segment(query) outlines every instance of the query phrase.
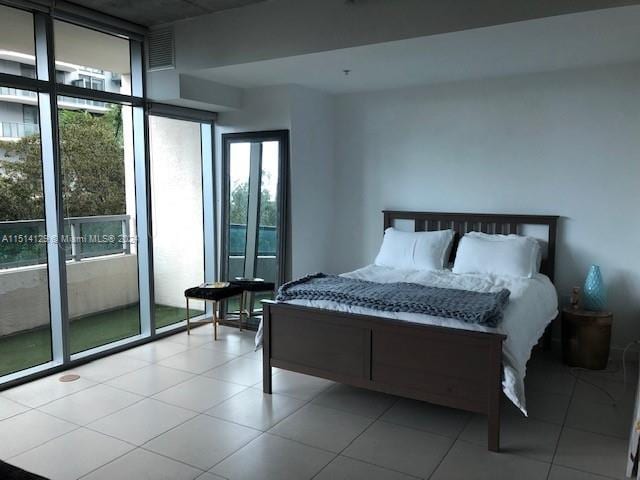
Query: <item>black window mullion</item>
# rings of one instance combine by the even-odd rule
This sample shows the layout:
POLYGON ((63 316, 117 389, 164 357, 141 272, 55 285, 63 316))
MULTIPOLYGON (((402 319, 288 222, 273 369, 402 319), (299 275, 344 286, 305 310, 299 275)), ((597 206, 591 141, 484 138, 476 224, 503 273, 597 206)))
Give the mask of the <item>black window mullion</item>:
POLYGON ((0 73, 0 84, 6 87, 15 88, 40 92, 44 92, 49 91, 50 87, 49 82, 28 77, 4 73, 0 73))
POLYGON ((65 96, 79 98, 96 101, 134 106, 144 106, 144 99, 140 97, 134 97, 117 93, 90 89, 71 85, 61 84, 57 84, 57 94, 65 96))

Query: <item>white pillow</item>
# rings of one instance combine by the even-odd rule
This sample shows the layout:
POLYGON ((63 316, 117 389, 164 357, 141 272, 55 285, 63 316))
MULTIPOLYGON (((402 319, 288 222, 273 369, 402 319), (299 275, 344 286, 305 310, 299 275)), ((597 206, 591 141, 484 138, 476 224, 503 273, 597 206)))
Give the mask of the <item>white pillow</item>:
POLYGON ((464 235, 459 242, 453 269, 453 273, 483 273, 532 278, 539 271, 541 259, 541 249, 537 240, 530 237, 514 235, 494 235, 477 232, 471 232, 464 235))
POLYGON ((398 268, 425 270, 441 270, 448 259, 454 234, 453 230, 447 230, 427 232, 406 232, 390 227, 385 232, 383 241, 375 261, 376 265, 398 268))

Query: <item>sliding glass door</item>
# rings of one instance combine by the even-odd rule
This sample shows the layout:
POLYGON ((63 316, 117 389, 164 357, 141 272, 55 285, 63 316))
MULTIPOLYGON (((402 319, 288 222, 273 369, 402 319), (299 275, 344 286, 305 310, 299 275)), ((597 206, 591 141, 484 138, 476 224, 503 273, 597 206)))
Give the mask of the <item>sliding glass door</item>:
MULTIPOLYGON (((284 277, 284 181, 288 150, 288 131, 272 131, 223 135, 225 204, 224 211, 225 227, 223 276, 230 280, 238 278, 257 278, 280 284, 284 277)), ((261 292, 250 297, 248 307, 250 316, 261 314, 260 300, 272 297, 273 292, 261 292)), ((226 311, 231 317, 239 313, 239 298, 227 302, 226 311)))

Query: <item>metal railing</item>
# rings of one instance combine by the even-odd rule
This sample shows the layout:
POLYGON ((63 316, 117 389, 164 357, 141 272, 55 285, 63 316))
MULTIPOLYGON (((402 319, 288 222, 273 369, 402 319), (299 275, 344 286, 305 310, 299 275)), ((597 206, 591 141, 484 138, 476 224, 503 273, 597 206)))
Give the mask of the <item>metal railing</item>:
MULTIPOLYGON (((103 216, 69 217, 64 220, 64 235, 59 239, 55 239, 55 243, 59 243, 64 246, 67 261, 80 261, 87 258, 119 254, 131 254, 130 220, 130 215, 109 215, 103 216)), ((0 221, 0 269, 14 268, 47 263, 47 257, 46 245, 54 241, 46 236, 45 221, 41 219, 33 220, 11 221, 0 221)))
MULTIPOLYGON (((258 236, 258 255, 265 256, 275 256, 277 251, 277 227, 273 226, 260 225, 258 236)), ((247 226, 244 224, 231 223, 229 230, 229 256, 242 256, 245 254, 246 244, 247 226)))
POLYGON ((10 87, 0 87, 0 95, 9 96, 15 96, 28 97, 35 98, 38 94, 34 91, 18 89, 10 87))
POLYGON ((65 96, 59 96, 58 100, 61 106, 70 108, 73 107, 78 107, 95 108, 106 111, 108 108, 108 104, 104 102, 93 100, 81 98, 65 96))
MULTIPOLYGON (((62 106, 80 108, 88 108, 97 109, 100 111, 106 111, 109 105, 105 102, 75 97, 63 96, 59 96, 58 99, 62 106)), ((10 87, 0 87, 0 96, 24 97, 36 100, 37 94, 35 91, 18 89, 10 87)))
POLYGON ((0 122, 0 137, 5 138, 19 139, 29 135, 39 134, 39 125, 37 124, 22 123, 16 122, 0 122))

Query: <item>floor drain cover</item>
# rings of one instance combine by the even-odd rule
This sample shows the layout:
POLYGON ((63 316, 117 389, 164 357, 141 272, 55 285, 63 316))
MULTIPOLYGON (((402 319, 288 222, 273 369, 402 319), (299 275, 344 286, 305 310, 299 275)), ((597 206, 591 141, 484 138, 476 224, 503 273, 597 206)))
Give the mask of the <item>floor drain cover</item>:
POLYGON ((68 374, 61 376, 59 379, 60 382, 70 382, 78 380, 80 377, 80 375, 74 374, 68 374))

